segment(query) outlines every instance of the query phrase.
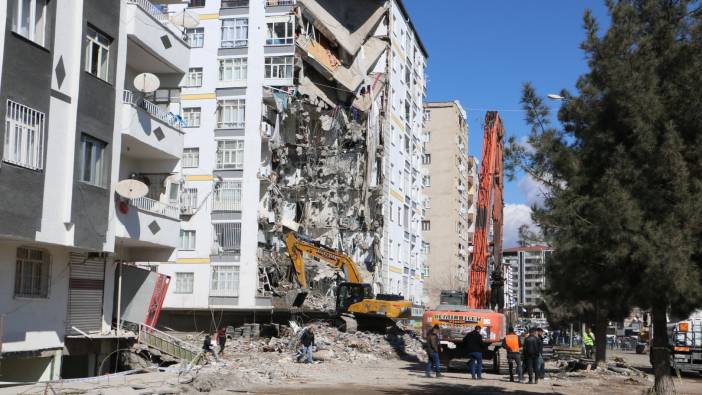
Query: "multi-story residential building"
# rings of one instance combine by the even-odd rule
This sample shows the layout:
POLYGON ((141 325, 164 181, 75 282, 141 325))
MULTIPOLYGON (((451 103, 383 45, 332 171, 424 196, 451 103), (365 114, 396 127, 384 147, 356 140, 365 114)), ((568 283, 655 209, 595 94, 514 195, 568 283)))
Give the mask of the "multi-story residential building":
POLYGON ((553 251, 550 247, 542 246, 527 246, 503 249, 502 261, 503 265, 510 267, 511 273, 511 277, 510 284, 505 284, 505 292, 511 288, 511 294, 505 297, 505 302, 506 306, 511 307, 518 306, 521 311, 527 310, 529 316, 535 318, 544 318, 543 312, 537 307, 541 301, 541 292, 545 285, 546 281, 545 270, 547 261, 550 257, 553 251))
POLYGON ((468 220, 468 229, 469 251, 472 255, 473 249, 473 240, 475 228, 475 221, 477 213, 477 205, 479 181, 478 172, 478 162, 475 156, 469 156, 467 166, 468 170, 467 189, 468 220))
POLYGON ((468 152, 468 129, 465 112, 458 101, 426 103, 424 111, 426 120, 425 131, 424 168, 426 173, 424 189, 426 212, 422 225, 424 241, 429 248, 427 265, 429 277, 425 279, 425 294, 429 306, 439 305, 439 295, 442 290, 467 291, 469 282, 470 246, 472 239, 469 232, 472 221, 469 211, 471 205, 469 191, 469 172, 472 165, 468 152))
POLYGON ((176 324, 182 316, 192 323, 192 312, 221 309, 234 318, 238 312, 272 309, 275 286, 290 262, 284 254, 285 232, 295 230, 352 256, 366 271, 366 281, 373 283, 377 292, 400 293, 419 302, 422 296, 421 223, 421 157, 422 102, 426 89, 424 70, 427 55, 401 1, 324 2, 315 0, 273 0, 229 1, 209 0, 169 6, 169 12, 195 14, 200 24, 186 31, 192 48, 190 70, 179 99, 187 126, 184 145, 181 244, 175 262, 160 264, 158 271, 174 277, 177 286, 170 288, 164 306, 168 323, 176 324), (364 11, 351 13, 347 6, 364 11))
MULTIPOLYGON (((180 163, 183 135, 174 117, 133 88, 134 77, 143 71, 158 75, 162 87, 176 88, 188 69, 189 48, 166 16, 146 1, 128 0, 53 1, 39 0, 11 0, 0 5, 0 114, 5 119, 0 128, 0 202, 0 279, 0 341, 2 381, 35 381, 97 374, 98 363, 115 349, 117 339, 124 336, 113 328, 116 268, 123 262, 169 260, 174 251, 180 226, 175 199, 179 190, 175 174, 180 163), (148 196, 129 200, 114 194, 117 181, 128 178, 150 181, 148 196)), ((138 285, 125 283, 124 295, 131 292, 138 285)))

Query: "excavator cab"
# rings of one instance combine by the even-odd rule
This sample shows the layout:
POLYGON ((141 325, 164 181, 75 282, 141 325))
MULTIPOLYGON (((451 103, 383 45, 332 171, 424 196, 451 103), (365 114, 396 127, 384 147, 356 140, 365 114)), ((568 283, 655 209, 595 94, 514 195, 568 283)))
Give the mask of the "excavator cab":
POLYGON ((367 299, 375 299, 371 285, 366 283, 361 283, 341 282, 337 289, 336 308, 338 313, 348 312, 349 306, 367 299))

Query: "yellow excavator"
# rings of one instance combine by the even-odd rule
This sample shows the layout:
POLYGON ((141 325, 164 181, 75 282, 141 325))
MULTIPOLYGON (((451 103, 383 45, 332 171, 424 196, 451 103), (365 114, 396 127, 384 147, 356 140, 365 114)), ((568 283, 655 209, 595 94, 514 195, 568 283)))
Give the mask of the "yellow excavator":
POLYGON ((375 296, 371 284, 364 283, 360 273, 356 265, 350 257, 340 251, 326 247, 315 241, 294 232, 289 232, 286 241, 287 250, 293 265, 294 274, 302 290, 301 293, 305 298, 308 287, 305 271, 303 255, 307 254, 318 261, 322 261, 343 272, 346 281, 339 284, 336 290, 336 323, 343 331, 354 332, 359 328, 363 329, 382 330, 394 325, 394 320, 412 317, 412 303, 399 295, 380 294, 375 296))

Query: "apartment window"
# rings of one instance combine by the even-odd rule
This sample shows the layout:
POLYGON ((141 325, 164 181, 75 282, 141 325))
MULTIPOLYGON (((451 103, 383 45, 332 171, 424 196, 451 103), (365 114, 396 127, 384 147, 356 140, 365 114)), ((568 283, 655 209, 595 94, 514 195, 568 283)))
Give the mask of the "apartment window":
POLYGON ((294 38, 294 28, 292 20, 292 17, 287 16, 280 20, 267 23, 267 32, 266 45, 288 45, 293 44, 294 38))
POLYGON ((193 213, 197 209, 198 205, 198 197, 197 188, 184 188, 180 196, 180 201, 181 213, 193 213))
POLYGON ((36 170, 41 170, 43 167, 43 151, 45 114, 18 103, 8 100, 6 112, 6 123, 3 156, 2 160, 14 164, 36 170))
POLYGON ((190 68, 187 76, 186 87, 201 87, 203 78, 203 68, 199 67, 200 68, 190 68))
POLYGON ((219 252, 239 253, 241 245, 241 222, 226 222, 222 223, 213 223, 216 248, 219 252))
POLYGON ((239 266, 212 266, 212 277, 210 287, 210 296, 222 296, 237 297, 238 295, 239 279, 239 266))
POLYGON ((45 37, 46 15, 46 0, 9 0, 9 11, 11 19, 11 29, 16 33, 40 45, 44 45, 45 37))
POLYGON ((276 56, 272 57, 265 57, 265 78, 270 79, 288 79, 293 78, 293 56, 276 56))
POLYGON ((389 202, 389 219, 392 223, 393 221, 393 203, 391 202, 389 202))
POLYGON ((248 39, 248 18, 237 18, 235 19, 228 19, 222 20, 221 37, 221 41, 220 46, 223 48, 229 48, 246 46, 248 39))
POLYGON ((246 80, 247 76, 247 58, 231 58, 227 59, 219 59, 219 80, 223 82, 238 81, 246 80))
POLYGON ((217 158, 216 169, 243 169, 244 144, 244 140, 219 140, 217 146, 217 158))
POLYGON ((213 210, 222 211, 241 211, 241 199, 242 183, 239 181, 223 181, 216 185, 213 197, 213 210))
POLYGON ((430 231, 431 227, 430 222, 429 220, 423 220, 422 223, 422 231, 430 231))
POLYGON ((89 73, 105 81, 108 81, 109 75, 109 47, 112 40, 106 36, 96 31, 96 30, 88 26, 88 31, 86 37, 86 49, 85 47, 86 59, 85 70, 89 73))
POLYGON ((193 294, 194 273, 190 272, 176 272, 175 275, 176 284, 175 293, 184 294, 193 294))
POLYGON ((391 89, 391 97, 392 109, 396 109, 396 103, 397 95, 395 89, 391 89))
POLYGON ((183 108, 183 118, 185 122, 185 127, 200 127, 201 121, 201 107, 191 107, 189 108, 183 108))
POLYGON ((233 99, 231 100, 222 100, 218 101, 218 113, 217 128, 243 128, 245 123, 245 99, 233 99))
POLYGON ((195 168, 199 166, 199 148, 183 148, 182 167, 184 168, 195 168))
POLYGON ((49 287, 50 283, 50 261, 48 253, 43 250, 23 247, 17 248, 16 257, 15 286, 14 295, 18 297, 43 298, 48 298, 49 287))
POLYGON ((249 5, 249 0, 223 0, 221 4, 222 4, 222 8, 231 8, 248 7, 249 5))
POLYGON ((82 182, 96 186, 103 187, 107 187, 107 161, 105 157, 105 153, 106 143, 91 137, 83 133, 81 137, 80 178, 82 182))
POLYGON ((431 176, 427 175, 424 175, 422 181, 424 187, 428 187, 431 186, 431 176))
POLYGON ((196 246, 196 230, 180 230, 180 250, 195 250, 196 246))
POLYGON ((205 7, 206 1, 207 0, 190 0, 189 5, 189 7, 195 8, 198 7, 205 7))
POLYGON ((426 154, 422 156, 422 163, 425 165, 431 164, 431 154, 426 154))
POLYGON ((204 43, 204 28, 200 27, 201 28, 192 28, 186 29, 187 43, 191 48, 199 48, 203 47, 204 43))

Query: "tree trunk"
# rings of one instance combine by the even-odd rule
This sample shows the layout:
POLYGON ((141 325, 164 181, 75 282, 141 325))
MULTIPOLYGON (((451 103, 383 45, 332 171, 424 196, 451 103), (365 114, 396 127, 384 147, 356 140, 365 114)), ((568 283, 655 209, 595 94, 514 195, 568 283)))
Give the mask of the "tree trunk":
POLYGON ((652 309, 653 336, 651 350, 653 361, 653 366, 655 377, 655 382, 653 390, 656 395, 667 395, 676 393, 674 383, 671 376, 670 351, 669 346, 667 328, 666 308, 659 306, 652 309))
POLYGON ((602 314, 598 314, 598 318, 597 316, 594 329, 595 341, 595 361, 597 366, 606 367, 607 362, 606 358, 607 342, 607 334, 608 322, 607 318, 602 316, 602 314))

